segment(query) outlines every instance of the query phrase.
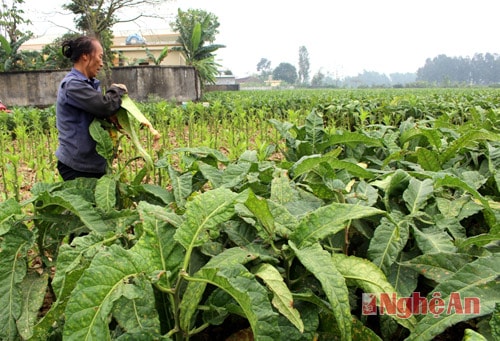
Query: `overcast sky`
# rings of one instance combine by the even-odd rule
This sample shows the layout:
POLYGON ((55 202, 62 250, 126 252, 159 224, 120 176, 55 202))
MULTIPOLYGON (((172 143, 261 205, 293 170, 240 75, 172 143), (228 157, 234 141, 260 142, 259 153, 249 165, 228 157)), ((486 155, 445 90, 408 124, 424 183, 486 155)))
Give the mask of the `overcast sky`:
MULTIPOLYGON (((347 0, 343 1, 323 0, 292 1, 287 0, 173 0, 154 12, 162 14, 166 20, 141 20, 135 23, 114 27, 118 31, 132 30, 146 34, 152 30, 169 30, 168 19, 173 20, 178 7, 185 10, 189 8, 203 9, 216 15, 220 21, 219 34, 216 42, 227 47, 217 52, 217 60, 225 68, 230 70, 239 78, 256 72, 256 66, 262 57, 270 60, 272 69, 282 62, 290 63, 298 67, 298 52, 300 46, 305 46, 309 54, 311 76, 321 69, 323 73, 330 72, 338 77, 353 76, 366 70, 389 74, 396 72, 414 72, 425 64, 425 60, 440 55, 470 57, 475 53, 500 53, 499 0, 454 1, 450 0, 347 0)), ((65 31, 54 24, 72 28, 71 17, 60 14, 62 5, 70 0, 25 0, 25 10, 35 24, 30 28, 37 35, 53 35, 65 31)))

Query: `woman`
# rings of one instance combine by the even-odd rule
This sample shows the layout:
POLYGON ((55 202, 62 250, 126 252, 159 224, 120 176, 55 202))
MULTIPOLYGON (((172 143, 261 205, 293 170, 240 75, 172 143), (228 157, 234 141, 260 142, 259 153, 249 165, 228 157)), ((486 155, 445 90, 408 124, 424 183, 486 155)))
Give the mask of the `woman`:
POLYGON ((100 81, 95 78, 103 65, 103 47, 97 39, 85 36, 71 40, 65 41, 62 46, 63 55, 72 61, 73 67, 60 84, 58 92, 56 108, 56 123, 59 134, 59 145, 55 154, 58 160, 57 168, 64 181, 74 179, 78 177, 91 177, 98 178, 104 175, 106 171, 106 160, 96 152, 96 144, 89 132, 89 127, 94 118, 111 118, 119 109, 121 105, 121 96, 127 92, 126 86, 122 84, 112 84, 104 95, 100 86, 100 81))

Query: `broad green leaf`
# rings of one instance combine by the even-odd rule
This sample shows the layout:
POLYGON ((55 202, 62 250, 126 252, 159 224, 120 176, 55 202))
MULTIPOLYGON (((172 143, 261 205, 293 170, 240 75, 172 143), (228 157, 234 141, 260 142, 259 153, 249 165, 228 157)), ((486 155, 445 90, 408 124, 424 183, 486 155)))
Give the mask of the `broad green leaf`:
POLYGON ((415 153, 416 154, 418 163, 424 170, 436 172, 441 170, 441 164, 438 153, 432 150, 429 150, 425 148, 418 148, 415 153))
POLYGON ((352 332, 353 340, 368 341, 382 341, 382 339, 371 329, 365 324, 357 319, 353 317, 352 332))
POLYGON ((417 287, 418 286, 419 274, 418 272, 408 267, 405 267, 400 264, 402 260, 408 257, 404 252, 401 252, 396 262, 393 263, 390 268, 387 277, 388 280, 398 293, 403 297, 410 297, 417 287))
POLYGON ((190 171, 183 174, 180 174, 169 165, 168 168, 168 172, 170 179, 172 187, 172 192, 174 196, 176 204, 180 207, 184 207, 186 202, 186 198, 192 193, 192 180, 193 176, 190 171))
POLYGON ((373 138, 358 132, 343 131, 341 134, 334 134, 330 135, 328 141, 328 145, 345 144, 361 144, 369 146, 375 146, 382 147, 383 145, 380 139, 376 138, 373 138))
POLYGON ((164 285, 168 288, 173 287, 184 259, 184 250, 178 243, 174 242, 174 236, 176 232, 176 227, 182 225, 183 219, 167 209, 159 206, 149 204, 145 202, 139 202, 138 210, 143 224, 144 232, 138 241, 131 250, 142 256, 142 258, 147 260, 148 268, 144 270, 149 274, 156 271, 165 271, 167 282, 160 281, 160 284, 164 285))
POLYGON ((488 341, 484 336, 479 333, 474 331, 474 330, 468 328, 466 329, 465 330, 464 336, 462 340, 463 341, 488 341))
POLYGON ((172 192, 166 189, 156 185, 150 184, 141 184, 134 188, 139 190, 139 191, 147 193, 151 195, 160 200, 166 205, 173 203, 175 200, 172 192))
POLYGON ((109 249, 99 252, 94 258, 89 268, 84 272, 70 297, 65 310, 66 320, 64 327, 63 337, 67 340, 111 340, 108 325, 108 316, 112 310, 114 302, 122 296, 124 287, 129 280, 141 274, 144 270, 144 259, 135 254, 113 244, 109 249))
POLYGON ((496 241, 500 240, 500 233, 492 233, 490 234, 482 234, 456 241, 456 245, 459 249, 463 249, 472 245, 483 246, 492 242, 496 242, 496 241))
POLYGON ((279 317, 280 339, 292 341, 313 340, 318 335, 317 333, 320 323, 320 319, 319 317, 321 310, 318 306, 298 300, 294 306, 300 312, 304 327, 304 331, 300 332, 287 318, 280 314, 279 317))
POLYGON ((406 244, 409 237, 409 230, 408 223, 404 220, 397 221, 397 225, 391 222, 384 217, 381 221, 380 225, 375 229, 374 235, 370 242, 368 250, 368 258, 375 264, 382 269, 383 272, 387 274, 391 266, 396 260, 406 244))
POLYGON ((42 306, 47 289, 48 283, 48 273, 46 272, 40 275, 36 272, 32 272, 27 274, 23 281, 21 286, 22 290, 23 301, 22 308, 23 308, 22 313, 17 322, 17 324, 21 337, 26 340, 30 339, 33 335, 33 328, 38 318, 39 311, 42 306))
POLYGON ((223 172, 216 167, 210 165, 203 162, 198 162, 198 166, 200 171, 206 179, 210 182, 214 189, 221 186, 223 179, 223 172))
POLYGON ((88 267, 95 254, 105 247, 105 239, 100 235, 93 233, 75 239, 71 246, 67 244, 62 245, 59 251, 56 266, 57 270, 52 281, 53 290, 57 299, 51 306, 50 309, 38 323, 35 327, 32 340, 37 340, 44 341, 48 339, 50 331, 64 313, 68 301, 78 281, 84 272, 88 267))
POLYGON ((191 51, 195 51, 198 50, 200 45, 202 33, 202 27, 200 22, 195 22, 194 25, 193 29, 190 44, 191 42, 191 51))
POLYGON ((283 205, 284 204, 295 201, 299 198, 293 182, 289 178, 286 170, 278 169, 275 172, 271 185, 271 200, 283 205))
POLYGON ((495 226, 497 220, 494 213, 491 208, 489 202, 476 190, 470 186, 462 180, 456 177, 449 175, 445 175, 443 176, 439 175, 435 180, 434 184, 435 188, 444 187, 448 187, 459 188, 469 193, 470 194, 483 205, 485 211, 484 212, 486 220, 490 226, 495 226))
POLYGON ((274 307, 294 325, 301 333, 304 332, 304 324, 301 318, 298 310, 294 308, 294 304, 292 294, 284 282, 283 278, 277 269, 273 266, 267 263, 263 263, 252 270, 254 275, 262 279, 267 286, 272 291, 273 295, 272 303, 274 307))
POLYGON ((2 35, 0 35, 0 44, 3 49, 7 55, 10 55, 12 52, 12 47, 8 40, 2 35))
POLYGON ((129 94, 124 94, 121 99, 122 101, 120 110, 116 114, 119 123, 121 127, 121 131, 127 136, 128 136, 141 156, 145 161, 147 169, 152 170, 154 166, 152 158, 146 149, 143 147, 139 137, 135 129, 135 121, 137 121, 140 125, 148 128, 153 138, 153 145, 160 139, 161 135, 153 126, 149 120, 144 116, 140 110, 128 95, 129 94))
POLYGON ((8 232, 13 224, 13 219, 16 214, 22 214, 21 206, 14 198, 10 198, 5 201, 0 202, 0 236, 8 232))
POLYGON ((104 233, 112 231, 112 227, 106 224, 101 216, 93 206, 93 204, 85 200, 82 196, 68 192, 60 191, 49 194, 45 192, 39 195, 35 204, 38 209, 41 209, 53 205, 62 207, 70 211, 78 217, 86 227, 92 231, 95 231, 99 233, 104 233))
POLYGON ((218 150, 206 147, 186 147, 182 148, 176 148, 168 154, 181 153, 185 153, 194 156, 196 160, 201 160, 207 163, 207 159, 212 159, 218 162, 225 164, 229 163, 229 159, 222 152, 218 150))
MULTIPOLYGON (((376 294, 381 293, 396 293, 395 289, 388 281, 384 273, 373 263, 365 259, 353 256, 347 256, 343 254, 333 254, 332 259, 338 270, 346 280, 348 285, 353 285, 363 290, 364 293, 372 293, 376 294)), ((412 331, 416 323, 416 319, 413 317, 406 319, 397 317, 397 316, 393 316, 399 324, 412 331)))
POLYGON ((106 175, 97 180, 95 191, 95 198, 96 206, 100 208, 106 212, 110 211, 115 208, 116 202, 116 191, 117 183, 112 176, 106 175))
POLYGON ((500 190, 500 170, 499 172, 500 166, 500 148, 492 146, 490 143, 487 143, 487 152, 489 171, 492 173, 495 180, 496 187, 499 192, 500 190))
POLYGON ((500 282, 498 279, 500 275, 500 254, 495 254, 491 256, 480 258, 473 262, 467 264, 460 269, 446 280, 437 285, 427 297, 430 303, 433 295, 437 295, 443 300, 443 304, 429 307, 429 313, 424 315, 419 321, 416 327, 410 335, 407 340, 431 340, 448 328, 458 323, 490 314, 494 312, 496 303, 500 301, 500 282), (442 306, 443 310, 437 309, 442 306))
POLYGON ((492 132, 489 132, 485 130, 468 130, 468 131, 448 145, 448 146, 440 155, 441 163, 444 164, 454 157, 458 154, 460 150, 466 147, 473 145, 475 142, 483 140, 496 141, 500 141, 500 136, 492 132))
POLYGON ((21 286, 27 271, 27 252, 33 245, 34 241, 34 237, 32 232, 22 225, 18 225, 2 236, 0 240, 0 305, 3 309, 0 309, 0 339, 5 340, 14 340, 18 339, 18 329, 15 322, 21 317, 22 311, 22 303, 23 299, 21 286))
POLYGON ((290 240, 289 244, 297 257, 304 267, 314 276, 318 279, 325 294, 331 306, 332 311, 339 327, 341 340, 351 340, 352 319, 350 309, 347 286, 344 278, 337 268, 330 254, 322 248, 319 243, 312 244, 304 247, 297 247, 294 242, 290 240))
POLYGON ((432 227, 426 228, 421 230, 414 226, 413 229, 413 234, 418 247, 424 254, 439 253, 445 253, 449 252, 452 253, 456 251, 456 248, 452 240, 450 235, 446 232, 432 227))
POLYGON ((368 170, 357 164, 348 161, 340 160, 332 160, 328 162, 328 164, 331 168, 335 170, 335 169, 346 170, 350 174, 353 176, 364 179, 370 179, 374 177, 374 173, 368 170))
POLYGON ((460 173, 460 179, 461 179, 471 187, 475 189, 475 190, 479 190, 486 183, 488 179, 484 176, 478 171, 471 171, 465 170, 461 172, 460 173))
POLYGON ((440 211, 445 217, 450 218, 455 218, 459 220, 469 217, 477 213, 482 209, 481 205, 475 203, 469 195, 465 195, 458 198, 455 198, 452 200, 444 198, 435 198, 438 207, 440 211))
MULTIPOLYGON (((340 331, 336 322, 331 315, 323 314, 321 316, 321 323, 320 327, 315 333, 316 337, 308 340, 339 340, 340 331)), ((383 339, 379 336, 371 329, 364 323, 357 319, 358 318, 353 317, 352 322, 352 340, 365 341, 382 341, 383 339)))
POLYGON ((470 256, 468 255, 456 253, 434 253, 432 254, 425 254, 400 263, 402 266, 411 268, 418 272, 422 275, 439 283, 445 281, 454 274, 461 268, 472 260, 470 256))
POLYGON ((306 140, 311 143, 312 147, 312 155, 322 151, 319 148, 319 144, 323 141, 326 134, 324 130, 324 124, 322 115, 318 113, 314 108, 306 118, 304 127, 306 134, 306 140))
POLYGON ((271 200, 267 200, 272 217, 273 217, 276 230, 276 234, 283 237, 288 238, 291 234, 296 228, 299 222, 298 218, 293 215, 286 207, 271 200))
POLYGON ((237 163, 229 163, 224 170, 222 178, 222 185, 227 188, 231 188, 239 186, 246 182, 248 174, 252 165, 251 163, 247 162, 239 162, 237 163))
MULTIPOLYGON (((296 200, 285 203, 283 205, 289 212, 299 220, 306 215, 321 207, 325 205, 324 201, 318 198, 313 194, 305 190, 300 187, 296 187, 296 192, 297 196, 296 200)), ((268 202, 272 202, 271 198, 268 202)), ((279 203, 276 204, 279 205, 279 203)))
POLYGON ((346 195, 346 201, 351 204, 358 205, 369 206, 373 206, 378 202, 379 198, 378 190, 364 181, 360 181, 359 183, 355 184, 354 189, 347 197, 346 195))
POLYGON ((495 303, 495 308, 492 314, 489 324, 491 328, 491 332, 495 339, 500 339, 500 303, 495 303))
POLYGON ((93 139, 96 143, 96 150, 103 158, 107 160, 109 166, 114 157, 114 151, 113 142, 108 131, 104 129, 101 125, 101 119, 94 119, 89 127, 89 132, 93 139))
POLYGON ((224 188, 213 189, 200 195, 196 196, 186 204, 185 221, 176 231, 174 238, 179 243, 186 249, 187 253, 183 268, 187 270, 187 265, 194 247, 198 247, 210 239, 210 233, 218 234, 217 225, 231 218, 234 213, 234 200, 238 194, 224 188))
POLYGON ((116 301, 113 311, 113 316, 122 328, 134 339, 134 334, 141 335, 147 335, 152 339, 160 339, 160 323, 158 313, 155 306, 155 297, 151 283, 143 278, 136 278, 133 283, 126 284, 123 289, 123 296, 116 301))
POLYGON ((415 214, 419 211, 424 208, 427 201, 433 194, 433 187, 431 179, 426 179, 422 181, 411 177, 409 184, 407 188, 403 193, 403 198, 410 213, 411 214, 415 214))
POLYGON ((390 200, 392 196, 396 196, 400 197, 400 192, 404 191, 407 187, 410 179, 411 178, 409 174, 402 170, 398 169, 393 173, 381 180, 374 181, 370 183, 371 185, 379 188, 384 191, 384 203, 387 210, 391 207, 390 200))
POLYGON ((351 220, 365 218, 371 216, 385 213, 384 211, 370 207, 347 204, 333 203, 327 206, 321 207, 306 215, 300 222, 296 229, 289 238, 300 247, 309 244, 313 244, 329 235, 332 235, 342 230, 346 227, 346 223, 351 220))
POLYGON ((250 191, 247 199, 245 205, 255 216, 264 228, 269 238, 272 240, 274 237, 275 232, 274 219, 273 215, 272 215, 267 202, 265 199, 260 199, 256 197, 254 193, 250 191))
MULTIPOLYGON (((427 140, 430 145, 435 148, 433 149, 439 150, 442 144, 440 131, 436 129, 417 128, 413 128, 405 131, 401 133, 400 142, 404 144, 411 139, 417 137, 424 136, 427 140)), ((424 149, 427 150, 429 149, 424 149)))
MULTIPOLYGON (((193 277, 185 278, 189 280, 188 287, 181 303, 181 308, 185 304, 184 300, 190 300, 192 291, 191 286, 199 292, 203 290, 206 284, 210 284, 219 288, 230 294, 237 302, 251 326, 255 340, 270 340, 279 339, 280 334, 277 315, 273 310, 268 297, 268 292, 243 265, 236 263, 231 263, 216 269, 210 265, 200 269, 193 277), (199 285, 203 282, 203 286, 199 285)), ((187 326, 186 321, 182 325, 187 326)))
MULTIPOLYGON (((207 283, 206 281, 202 281, 190 280, 186 291, 180 304, 180 322, 182 330, 188 330, 192 324, 192 320, 204 293, 207 283)), ((212 269, 227 268, 238 265, 245 264, 257 258, 256 255, 243 248, 235 247, 226 250, 210 259, 209 262, 204 265, 202 269, 212 269)))
POLYGON ((294 179, 316 168, 320 163, 327 162, 335 160, 341 152, 341 148, 337 148, 323 155, 318 154, 312 155, 308 155, 301 157, 298 161, 294 163, 290 169, 290 173, 292 174, 294 179))

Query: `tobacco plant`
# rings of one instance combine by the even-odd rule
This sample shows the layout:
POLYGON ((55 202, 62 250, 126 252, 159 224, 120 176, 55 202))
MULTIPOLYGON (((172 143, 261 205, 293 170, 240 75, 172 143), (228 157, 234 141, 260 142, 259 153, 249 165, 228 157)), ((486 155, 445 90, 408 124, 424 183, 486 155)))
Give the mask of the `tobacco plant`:
POLYGON ((155 161, 155 170, 168 175, 168 187, 142 183, 143 172, 133 182, 124 182, 118 174, 109 174, 100 179, 82 179, 61 183, 34 185, 31 198, 25 201, 10 199, 0 203, 0 302, 4 308, 0 313, 0 338, 5 339, 71 339, 101 340, 120 339, 171 340, 224 339, 233 334, 250 333, 255 340, 358 340, 430 340, 441 335, 500 338, 500 258, 499 247, 500 143, 495 112, 477 112, 459 124, 451 116, 427 117, 423 120, 405 119, 397 126, 370 125, 356 131, 326 125, 320 108, 309 112, 302 125, 272 119, 271 123, 284 140, 283 160, 272 161, 249 149, 232 162, 218 150, 205 147, 187 147, 162 152, 163 157, 155 161), (381 295, 391 293, 402 303, 414 293, 455 310, 438 314, 416 314, 406 305, 395 304, 393 313, 382 313, 387 304, 378 298, 374 303, 379 314, 363 315, 363 294, 381 295), (481 311, 472 313, 457 312, 456 296, 480 298, 481 311))

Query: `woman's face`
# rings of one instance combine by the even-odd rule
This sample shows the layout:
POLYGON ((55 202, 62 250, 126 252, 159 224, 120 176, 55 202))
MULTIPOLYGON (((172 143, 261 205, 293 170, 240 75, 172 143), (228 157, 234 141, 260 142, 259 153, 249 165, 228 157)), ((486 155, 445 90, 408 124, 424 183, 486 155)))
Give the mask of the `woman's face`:
POLYGON ((94 51, 89 55, 85 55, 83 69, 84 67, 84 74, 90 79, 96 77, 100 70, 103 66, 103 49, 101 45, 98 41, 94 41, 94 51))

